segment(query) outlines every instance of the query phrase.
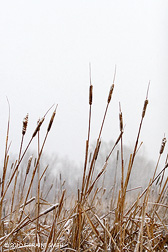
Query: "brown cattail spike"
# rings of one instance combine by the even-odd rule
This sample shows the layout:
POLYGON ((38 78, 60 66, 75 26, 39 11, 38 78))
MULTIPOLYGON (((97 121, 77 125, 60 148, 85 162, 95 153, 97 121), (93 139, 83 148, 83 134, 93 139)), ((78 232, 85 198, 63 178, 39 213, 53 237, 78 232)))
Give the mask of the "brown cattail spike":
POLYGON ((98 155, 100 148, 101 142, 100 140, 97 147, 96 147, 95 160, 97 160, 98 155))
POLYGON ((165 136, 162 140, 161 149, 160 150, 160 154, 162 154, 164 150, 166 142, 167 142, 166 138, 165 136))
POLYGON ((56 111, 57 105, 51 117, 47 130, 49 132, 53 123, 55 115, 56 115, 56 111))
POLYGON ((113 79, 113 83, 110 89, 108 98, 107 103, 109 104, 111 100, 113 91, 114 90, 114 86, 116 75, 116 64, 115 66, 114 76, 113 79))
POLYGON ((146 111, 146 110, 148 103, 148 99, 146 99, 144 103, 143 111, 142 114, 142 118, 144 118, 146 111))
POLYGON ((108 104, 109 104, 111 100, 114 87, 114 84, 112 84, 112 85, 109 92, 108 101, 107 100, 108 104))
POLYGON ((29 160, 28 161, 27 169, 26 170, 26 174, 28 174, 30 169, 31 164, 33 156, 30 156, 29 160))
POLYGON ((120 112, 119 115, 120 127, 120 131, 124 130, 123 129, 123 119, 121 110, 121 106, 119 102, 119 108, 120 112))
POLYGON ((119 114, 120 124, 120 131, 124 130, 123 129, 123 125, 122 112, 119 114))
POLYGON ((148 103, 148 96, 150 84, 150 80, 149 82, 146 96, 146 100, 145 100, 143 109, 142 114, 142 118, 144 118, 146 111, 146 110, 148 103))
POLYGON ((93 85, 90 85, 89 90, 89 105, 92 105, 93 91, 93 85))
POLYGON ((38 124, 32 136, 34 138, 35 137, 37 133, 40 129, 41 126, 44 121, 45 117, 43 117, 43 118, 39 120, 38 124))
POLYGON ((90 82, 89 95, 89 105, 92 105, 93 89, 93 86, 91 80, 91 63, 89 63, 89 67, 90 77, 90 82))
POLYGON ((23 135, 25 135, 28 123, 28 114, 27 114, 23 121, 22 134, 23 135))

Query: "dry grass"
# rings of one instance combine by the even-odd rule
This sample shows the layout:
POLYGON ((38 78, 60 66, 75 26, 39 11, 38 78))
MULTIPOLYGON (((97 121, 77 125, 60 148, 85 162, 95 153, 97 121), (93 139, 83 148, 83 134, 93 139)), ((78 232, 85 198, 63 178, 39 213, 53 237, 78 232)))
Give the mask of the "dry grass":
POLYGON ((9 136, 10 116, 10 112, 8 123, 6 138, 4 161, 0 185, 1 194, 0 205, 0 243, 1 251, 41 251, 141 251, 167 251, 166 246, 168 243, 168 226, 167 215, 168 207, 167 203, 168 183, 168 178, 164 177, 166 168, 168 167, 167 158, 162 170, 157 174, 157 170, 166 142, 166 137, 163 138, 157 164, 153 175, 146 188, 135 198, 133 203, 130 203, 128 195, 128 186, 132 169, 134 169, 134 162, 140 146, 139 140, 144 118, 148 103, 148 90, 142 111, 138 132, 133 151, 129 158, 128 167, 124 161, 124 149, 122 137, 124 133, 123 124, 123 115, 121 109, 121 105, 119 105, 119 135, 111 149, 105 158, 104 164, 97 174, 95 170, 96 165, 101 143, 101 136, 114 88, 114 81, 110 89, 103 118, 93 154, 89 159, 90 133, 93 96, 93 87, 90 77, 89 98, 89 115, 88 134, 86 142, 85 160, 83 170, 83 175, 76 195, 67 196, 66 190, 60 174, 60 180, 56 185, 49 181, 45 175, 48 167, 44 168, 40 165, 40 162, 44 146, 51 129, 56 113, 56 108, 53 112, 46 131, 42 145, 40 147, 40 130, 46 117, 46 113, 39 121, 25 150, 23 150, 23 143, 27 128, 28 122, 28 115, 24 118, 23 123, 22 136, 18 158, 9 168, 9 145, 8 140, 9 136), (100 179, 106 171, 109 159, 113 155, 115 148, 120 145, 120 155, 118 150, 116 162, 121 162, 121 172, 120 185, 119 190, 116 185, 116 170, 111 182, 113 186, 108 193, 108 197, 105 197, 106 191, 103 184, 98 183, 100 179), (27 162, 27 168, 20 167, 34 137, 37 138, 38 146, 38 155, 36 159, 30 156, 27 162), (53 194, 52 201, 47 197, 51 190, 53 194), (37 192, 33 196, 33 188, 37 192), (59 189, 57 194, 55 186, 59 189))

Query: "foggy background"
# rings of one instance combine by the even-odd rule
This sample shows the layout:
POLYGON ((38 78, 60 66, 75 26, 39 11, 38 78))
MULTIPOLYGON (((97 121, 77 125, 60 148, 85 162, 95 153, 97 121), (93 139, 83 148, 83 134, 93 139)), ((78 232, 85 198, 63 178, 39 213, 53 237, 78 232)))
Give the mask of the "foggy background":
MULTIPOLYGON (((45 1, 41 0, 31 1, 6 1, 0 2, 0 134, 0 154, 2 159, 5 147, 5 139, 8 116, 7 96, 10 104, 11 116, 9 141, 12 141, 10 153, 18 153, 21 139, 22 120, 29 112, 29 122, 25 140, 25 144, 29 141, 38 119, 43 116, 50 106, 54 103, 58 105, 56 117, 44 150, 48 154, 54 153, 78 163, 84 162, 85 142, 87 136, 88 118, 89 62, 91 62, 93 91, 93 102, 91 136, 91 141, 95 141, 98 135, 106 104, 109 90, 113 80, 115 65, 117 65, 117 70, 114 93, 108 112, 102 135, 102 140, 107 142, 116 140, 119 133, 119 123, 118 119, 119 107, 119 101, 121 105, 125 127, 125 131, 123 140, 125 145, 132 147, 136 138, 149 80, 151 81, 149 93, 149 103, 142 130, 140 141, 145 142, 141 148, 141 154, 156 161, 164 134, 168 135, 168 118, 167 113, 168 101, 167 97, 168 91, 168 74, 167 70, 168 56, 168 2, 163 0, 144 0, 139 1, 127 0, 81 1, 77 0, 67 1, 45 1)), ((44 124, 41 135, 43 139, 46 128, 44 124)), ((38 142, 34 140, 33 147, 35 150, 38 142)), ((46 119, 50 120, 51 112, 46 119)))

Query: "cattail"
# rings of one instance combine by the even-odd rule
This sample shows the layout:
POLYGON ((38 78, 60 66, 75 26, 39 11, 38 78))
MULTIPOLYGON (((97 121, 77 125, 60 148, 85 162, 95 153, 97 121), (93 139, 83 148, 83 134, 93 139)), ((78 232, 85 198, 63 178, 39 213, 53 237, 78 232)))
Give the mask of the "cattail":
POLYGON ((89 105, 92 105, 93 91, 93 85, 90 85, 89 90, 89 105))
POLYGON ((120 131, 124 130, 123 129, 123 124, 122 111, 119 115, 120 125, 120 131))
POLYGON ((12 163, 11 166, 11 171, 13 169, 14 163, 12 163))
POLYGON ((45 117, 44 117, 38 121, 38 124, 32 136, 33 137, 35 137, 37 133, 40 129, 41 126, 44 121, 45 117))
POLYGON ((147 92, 146 99, 144 103, 144 105, 142 113, 142 118, 144 118, 146 111, 148 103, 148 95, 150 84, 150 80, 149 82, 147 92))
POLYGON ((22 134, 23 135, 25 135, 28 123, 28 114, 27 114, 23 121, 22 134))
POLYGON ((162 140, 161 149, 160 150, 160 154, 162 154, 164 150, 166 142, 167 142, 166 138, 164 137, 162 140))
POLYGON ((29 172, 30 168, 33 156, 29 156, 31 157, 29 158, 27 167, 26 172, 26 176, 29 172))
POLYGON ((120 131, 124 130, 123 129, 123 119, 121 110, 121 106, 119 102, 119 107, 120 111, 119 115, 120 127, 120 131))
POLYGON ((55 115, 56 115, 56 109, 55 109, 51 117, 48 127, 47 131, 49 132, 53 123, 55 115))
POLYGON ((111 100, 113 91, 114 90, 114 86, 116 74, 116 66, 115 64, 115 69, 114 74, 113 83, 110 89, 108 98, 107 103, 109 104, 111 100))
POLYGON ((97 159, 100 147, 101 143, 101 142, 100 140, 96 149, 95 157, 95 161, 97 159))
POLYGON ((91 83, 91 63, 89 63, 90 77, 90 81, 89 94, 89 105, 92 105, 92 98, 93 94, 92 96, 93 92, 93 87, 91 83))
POLYGON ((148 103, 148 99, 146 99, 144 103, 143 111, 142 114, 142 118, 144 118, 146 110, 148 103))
POLYGON ((109 104, 111 100, 114 87, 114 84, 112 84, 112 85, 109 92, 108 101, 107 100, 108 104, 109 104))

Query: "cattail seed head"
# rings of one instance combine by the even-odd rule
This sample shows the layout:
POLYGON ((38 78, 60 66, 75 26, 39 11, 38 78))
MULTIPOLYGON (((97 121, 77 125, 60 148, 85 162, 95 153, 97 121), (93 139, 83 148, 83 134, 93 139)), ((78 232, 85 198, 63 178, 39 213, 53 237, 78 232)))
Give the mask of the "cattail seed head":
POLYGON ((112 84, 112 85, 109 92, 108 101, 107 99, 108 105, 110 103, 112 96, 112 95, 114 88, 114 84, 112 84))
POLYGON ((96 149, 95 158, 96 161, 97 159, 100 148, 101 142, 100 140, 96 149))
POLYGON ((143 111, 142 114, 142 118, 144 118, 146 111, 146 110, 148 103, 148 99, 146 99, 144 103, 143 111))
POLYGON ((51 117, 47 130, 49 132, 53 123, 55 115, 56 115, 56 109, 55 109, 51 117))
POLYGON ((30 168, 33 156, 29 156, 31 157, 29 158, 27 167, 26 172, 26 176, 29 172, 30 168))
POLYGON ((22 135, 25 135, 27 129, 28 121, 28 113, 25 118, 23 120, 22 135))
POLYGON ((122 112, 120 112, 119 115, 120 127, 120 131, 124 130, 123 129, 123 121, 122 112))
POLYGON ((32 136, 33 137, 35 137, 37 133, 40 129, 41 126, 44 121, 45 117, 43 117, 43 118, 39 120, 36 128, 32 136))
POLYGON ((160 154, 162 154, 164 150, 166 142, 167 142, 166 138, 165 136, 162 140, 161 149, 160 150, 160 154))
POLYGON ((89 105, 92 105, 93 91, 93 85, 90 85, 89 92, 89 105))

